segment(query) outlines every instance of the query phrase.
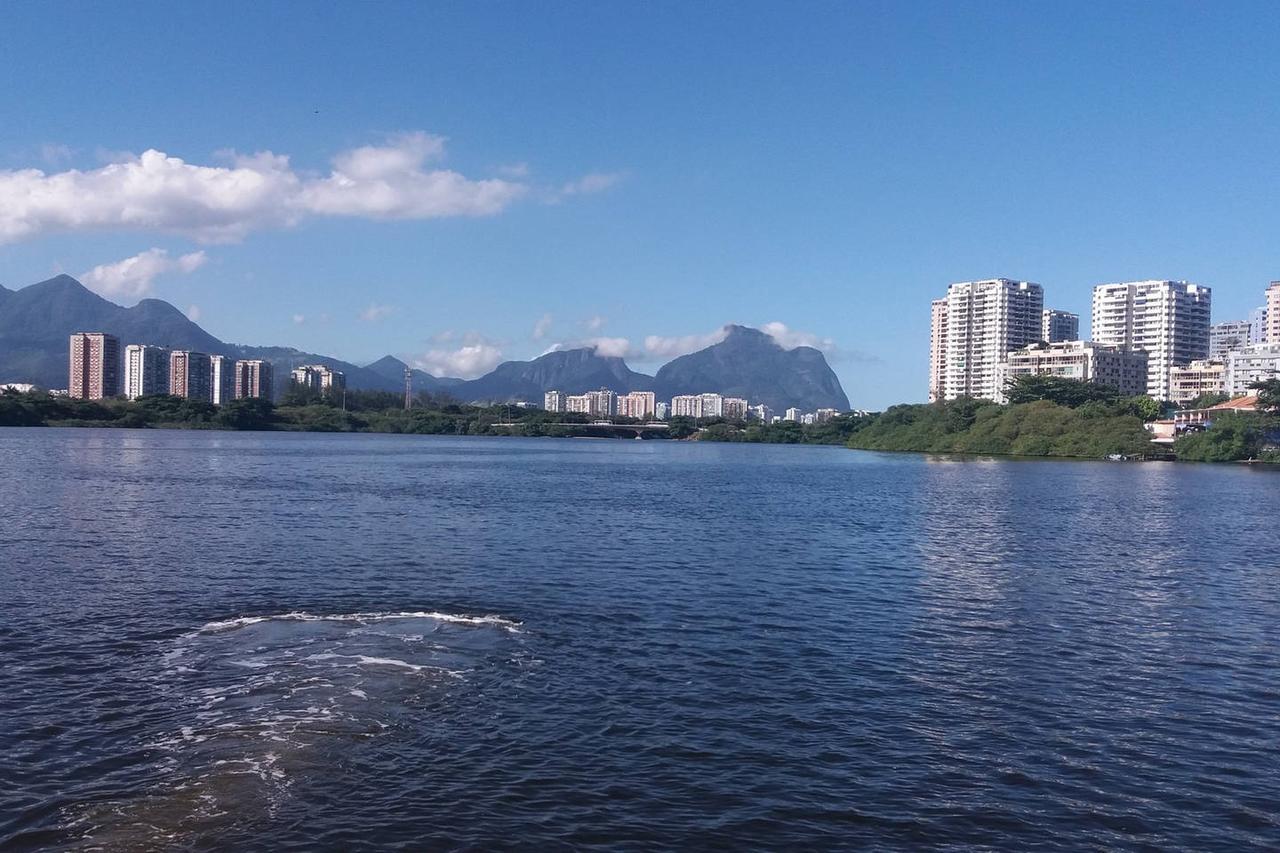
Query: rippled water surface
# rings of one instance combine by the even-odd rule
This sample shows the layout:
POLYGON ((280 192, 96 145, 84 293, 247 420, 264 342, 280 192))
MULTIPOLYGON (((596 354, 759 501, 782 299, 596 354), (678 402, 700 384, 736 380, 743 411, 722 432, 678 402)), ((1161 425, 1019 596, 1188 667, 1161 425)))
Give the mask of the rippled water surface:
POLYGON ((644 442, 0 429, 0 847, 263 849, 672 847, 1118 849, 1280 849, 1280 473, 1236 467, 933 459, 814 448, 644 442))

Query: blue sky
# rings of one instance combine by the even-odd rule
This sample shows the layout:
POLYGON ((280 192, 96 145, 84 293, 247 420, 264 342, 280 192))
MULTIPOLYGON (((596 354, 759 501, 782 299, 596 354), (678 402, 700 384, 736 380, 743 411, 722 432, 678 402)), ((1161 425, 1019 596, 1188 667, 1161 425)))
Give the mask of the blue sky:
POLYGON ((1213 287, 1215 321, 1245 316, 1280 264, 1280 5, 1233 3, 623 3, 15 4, 6 8, 0 46, 0 283, 17 288, 61 271, 89 277, 117 302, 152 294, 192 312, 208 330, 228 341, 290 345, 363 362, 389 352, 438 370, 476 371, 500 358, 529 358, 555 345, 599 339, 643 370, 710 338, 723 323, 776 324, 780 340, 824 345, 855 406, 873 408, 925 397, 929 300, 953 281, 1005 275, 1044 283, 1047 304, 1087 314, 1092 284, 1139 278, 1183 278, 1213 287), (143 165, 137 156, 151 148, 168 156, 143 165))

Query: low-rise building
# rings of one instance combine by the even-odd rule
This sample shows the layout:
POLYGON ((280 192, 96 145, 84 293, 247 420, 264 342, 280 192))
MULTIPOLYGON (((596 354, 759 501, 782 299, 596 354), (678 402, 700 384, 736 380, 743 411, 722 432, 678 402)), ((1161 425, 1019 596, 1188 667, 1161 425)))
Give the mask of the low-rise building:
POLYGON ((1185 367, 1171 367, 1170 384, 1170 399, 1174 404, 1184 405, 1205 394, 1220 394, 1225 392, 1226 366, 1223 362, 1212 360, 1195 360, 1185 367))
POLYGON ((1227 362, 1225 386, 1225 391, 1233 397, 1248 394, 1252 383, 1280 378, 1280 342, 1253 345, 1229 354, 1227 362))
POLYGON ((1148 366, 1147 353, 1140 351, 1128 351, 1119 346, 1108 346, 1089 341, 1065 341, 1033 344, 1009 353, 1000 368, 1002 390, 997 397, 997 402, 1008 402, 1004 389, 1019 376, 1044 374, 1091 382, 1116 388, 1124 396, 1144 395, 1148 386, 1148 366))

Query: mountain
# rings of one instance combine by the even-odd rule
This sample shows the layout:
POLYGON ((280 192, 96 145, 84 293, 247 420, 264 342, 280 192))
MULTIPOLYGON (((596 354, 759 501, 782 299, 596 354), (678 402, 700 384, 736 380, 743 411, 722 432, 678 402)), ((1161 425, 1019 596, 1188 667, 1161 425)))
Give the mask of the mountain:
POLYGON ((550 352, 530 361, 506 361, 484 377, 464 382, 448 390, 458 400, 502 402, 512 400, 525 400, 541 404, 543 393, 548 390, 560 390, 569 394, 578 394, 606 387, 622 394, 634 390, 653 390, 654 377, 632 371, 621 357, 600 356, 593 347, 550 352))
POLYGON ((350 387, 400 390, 403 380, 392 383, 354 364, 290 348, 242 346, 226 343, 211 335, 166 301, 146 298, 131 308, 121 307, 93 293, 69 275, 62 275, 15 291, 3 290, 0 297, 0 381, 25 381, 52 388, 66 387, 68 336, 77 331, 104 331, 119 337, 122 346, 132 343, 145 343, 241 358, 260 358, 273 362, 277 392, 287 386, 289 369, 299 364, 322 362, 346 373, 350 387))
MULTIPOLYGON (((741 326, 729 326, 724 341, 666 364, 653 376, 632 371, 622 358, 600 355, 594 347, 554 351, 529 361, 507 361, 478 379, 438 378, 415 368, 412 372, 413 390, 448 395, 462 402, 540 401, 547 389, 577 394, 604 387, 620 393, 636 390, 654 390, 661 401, 673 396, 713 391, 767 404, 777 412, 793 405, 807 411, 825 407, 847 410, 848 400, 821 352, 808 346, 787 350, 761 331, 741 326)), ((127 309, 100 297, 69 276, 63 275, 14 291, 0 286, 0 382, 30 382, 55 389, 66 386, 68 336, 75 331, 104 331, 117 336, 122 344, 147 343, 242 358, 260 358, 274 364, 277 395, 288 385, 291 367, 320 362, 345 373, 348 388, 401 392, 406 363, 389 355, 365 366, 287 347, 251 346, 222 342, 163 300, 146 299, 127 309)))
POLYGON ((55 388, 66 387, 68 336, 75 331, 105 331, 119 337, 122 343, 147 342, 220 354, 230 354, 227 347, 172 306, 160 300, 146 299, 131 308, 118 306, 93 293, 69 275, 59 276, 0 296, 0 381, 18 380, 55 388))
MULTIPOLYGON (((448 377, 437 377, 416 368, 411 371, 412 379, 412 388, 413 392, 424 391, 431 393, 452 393, 457 386, 465 384, 465 380, 448 377)), ((364 370, 374 373, 386 381, 396 383, 397 390, 402 389, 404 372, 407 365, 402 361, 388 354, 377 361, 365 366, 364 370)))
POLYGON ((811 411, 821 408, 849 409, 849 402, 836 376, 819 350, 809 347, 783 348, 770 336, 756 329, 732 325, 723 341, 696 352, 675 359, 662 367, 655 377, 654 387, 659 399, 665 400, 677 395, 714 391, 725 395, 745 398, 753 404, 761 402, 780 413, 789 406, 811 411))

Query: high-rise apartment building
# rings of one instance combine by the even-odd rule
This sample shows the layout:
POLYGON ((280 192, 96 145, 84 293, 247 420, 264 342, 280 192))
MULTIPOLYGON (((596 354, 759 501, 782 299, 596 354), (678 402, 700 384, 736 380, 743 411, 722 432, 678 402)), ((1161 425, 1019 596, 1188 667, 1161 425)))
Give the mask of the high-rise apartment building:
POLYGON ((210 356, 206 354, 187 350, 174 350, 170 354, 169 394, 194 400, 212 401, 210 356))
POLYGON ((721 404, 721 413, 724 418, 734 420, 745 420, 748 412, 748 402, 745 398, 723 397, 721 404))
POLYGON ((1208 358, 1211 297, 1210 288, 1184 282, 1154 280, 1099 285, 1094 288, 1092 310, 1092 337, 1096 343, 1144 351, 1148 354, 1148 377, 1146 393, 1159 400, 1169 399, 1170 393, 1170 369, 1176 366, 1187 366, 1191 361, 1208 358))
POLYGON ((634 391, 624 395, 618 396, 616 400, 616 413, 621 416, 625 416, 640 419, 646 419, 654 417, 656 410, 656 395, 650 391, 634 391))
POLYGON ((1001 366, 1001 391, 995 399, 1000 402, 1006 402, 1005 388, 1008 382, 1024 375, 1050 375, 1111 386, 1127 397, 1145 394, 1147 375, 1147 354, 1140 351, 1130 351, 1120 347, 1100 345, 1094 342, 1076 340, 1047 343, 1036 343, 1007 354, 1006 362, 1001 366))
POLYGON ((995 399, 1001 392, 999 370, 1008 353, 1040 340, 1043 320, 1043 289, 1039 284, 1000 279, 951 284, 948 289, 944 311, 938 300, 934 302, 931 338, 931 372, 940 376, 940 383, 930 390, 930 397, 950 400, 965 397, 995 399))
POLYGON ((617 394, 611 390, 604 388, 597 391, 587 392, 585 396, 589 399, 590 412, 593 416, 606 417, 616 414, 617 410, 616 402, 617 394))
POLYGON ((272 363, 264 360, 240 360, 235 362, 234 370, 235 378, 233 395, 236 399, 261 398, 272 400, 274 396, 273 380, 274 374, 272 363))
POLYGON ((291 377, 294 384, 324 394, 331 394, 345 390, 345 375, 340 371, 334 370, 325 365, 306 365, 291 370, 291 377))
POLYGON ((751 415, 763 423, 767 424, 772 422, 773 412, 766 404, 760 404, 750 408, 751 415))
POLYGON ((690 417, 697 418, 702 417, 702 400, 701 395, 678 395, 672 398, 670 412, 673 417, 690 417))
POLYGON ((588 395, 570 395, 565 398, 566 412, 587 414, 591 414, 592 398, 588 395))
POLYGON ((222 355, 210 355, 210 391, 211 401, 216 405, 222 405, 235 398, 235 375, 234 360, 222 355))
POLYGON ((169 393, 170 363, 170 353, 168 349, 151 345, 131 344, 125 347, 124 366, 124 383, 123 392, 129 400, 135 400, 140 396, 169 393))
POLYGON ((724 398, 719 393, 708 392, 700 395, 702 417, 723 417, 723 404, 724 398))
POLYGON ((88 399, 101 399, 117 396, 120 392, 120 349, 118 337, 100 332, 76 332, 69 337, 69 374, 68 395, 73 398, 88 399))
POLYGON ((1041 340, 1048 343, 1079 340, 1079 317, 1075 313, 1053 309, 1044 309, 1042 313, 1041 340))
MULTIPOLYGON (((948 302, 946 298, 932 300, 931 306, 930 367, 928 401, 933 402, 943 399, 946 376, 946 355, 948 302)), ((767 423, 767 419, 761 418, 767 423)))
POLYGON ((1209 360, 1224 361, 1228 353, 1234 351, 1242 349, 1250 344, 1251 326, 1250 321, 1229 321, 1210 325, 1209 360))
POLYGON ((1266 328, 1266 343, 1280 343, 1280 281, 1272 281, 1266 291, 1266 316, 1265 320, 1266 328))
POLYGON ((1250 327, 1249 340, 1249 344, 1252 345, 1266 342, 1267 330, 1267 319, 1268 313, 1265 305, 1254 309, 1248 314, 1248 320, 1250 327))
POLYGON ((559 391, 553 390, 545 392, 544 397, 544 409, 549 412, 560 413, 565 412, 566 401, 566 395, 559 391))

